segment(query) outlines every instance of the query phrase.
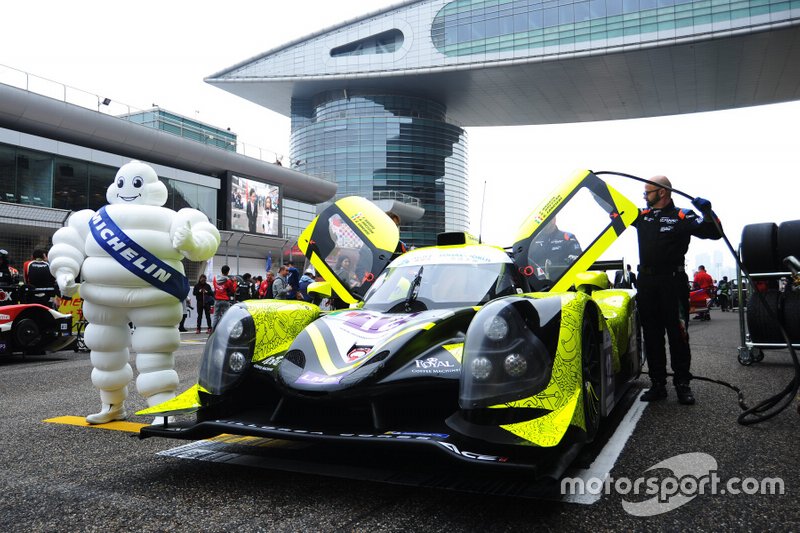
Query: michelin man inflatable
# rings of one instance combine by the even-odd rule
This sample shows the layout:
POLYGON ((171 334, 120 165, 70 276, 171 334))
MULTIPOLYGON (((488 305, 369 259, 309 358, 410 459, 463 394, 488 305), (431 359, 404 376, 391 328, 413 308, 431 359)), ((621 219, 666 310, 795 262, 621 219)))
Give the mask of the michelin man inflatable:
POLYGON ((219 232, 201 211, 185 208, 177 212, 164 207, 169 192, 150 166, 133 160, 120 168, 106 194, 108 204, 97 211, 83 210, 73 214, 66 225, 55 233, 49 256, 51 270, 63 294, 70 297, 79 289, 76 280, 81 275, 80 295, 83 299, 83 313, 88 322, 85 332, 85 343, 91 349, 92 383, 99 390, 102 407, 100 412, 86 416, 87 423, 96 424, 125 419, 127 415, 124 404, 133 375, 129 360, 129 348, 136 352, 137 390, 151 407, 174 397, 178 386, 178 376, 174 369, 174 352, 180 345, 178 326, 182 317, 182 303, 190 289, 180 260, 184 257, 197 262, 212 258, 220 243, 219 232), (132 335, 128 323, 136 325, 132 335))

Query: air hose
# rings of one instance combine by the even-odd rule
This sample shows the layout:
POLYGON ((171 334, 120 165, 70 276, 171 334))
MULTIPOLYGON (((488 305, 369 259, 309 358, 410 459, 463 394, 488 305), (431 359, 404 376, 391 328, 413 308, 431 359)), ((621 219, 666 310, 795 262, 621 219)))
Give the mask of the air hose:
MULTIPOLYGON (((792 404, 800 389, 800 363, 790 338, 782 322, 775 314, 761 292, 754 290, 769 318, 777 323, 792 358, 795 373, 792 379, 782 391, 766 399, 751 407, 747 406, 742 391, 738 388, 728 383, 703 377, 693 376, 694 379, 720 384, 737 392, 739 405, 743 412, 737 418, 738 423, 744 425, 750 425, 767 420, 775 416, 792 404)), ((741 263, 737 254, 723 230, 714 212, 710 209, 702 215, 710 217, 726 245, 737 266, 746 277, 751 287, 756 287, 749 274, 741 263)), ((677 189, 633 175, 614 171, 597 171, 594 175, 613 175, 637 181, 657 187, 666 189, 687 199, 694 205, 696 198, 689 195, 677 189)))

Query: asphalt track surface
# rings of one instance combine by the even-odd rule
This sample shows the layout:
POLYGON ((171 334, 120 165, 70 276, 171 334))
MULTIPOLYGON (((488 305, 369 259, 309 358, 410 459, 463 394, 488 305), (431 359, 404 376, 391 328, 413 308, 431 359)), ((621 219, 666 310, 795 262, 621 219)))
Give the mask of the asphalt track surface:
MULTIPOLYGON (((89 355, 65 351, 46 356, 0 359, 0 531, 221 531, 441 531, 451 533, 457 531, 790 531, 800 529, 800 470, 800 421, 795 404, 772 420, 748 428, 737 424, 738 407, 735 393, 719 385, 700 381, 692 382, 698 401, 696 406, 679 406, 671 389, 669 399, 646 407, 611 472, 614 479, 648 477, 647 469, 678 454, 703 452, 716 459, 718 478, 781 478, 784 485, 784 495, 704 494, 671 511, 648 517, 632 516, 623 507, 623 503, 647 499, 612 492, 590 505, 528 498, 503 497, 338 478, 157 455, 187 442, 167 439, 138 440, 132 432, 45 422, 56 417, 82 416, 99 408, 98 398, 90 382, 89 355)), ((751 405, 784 387, 794 375, 787 350, 768 351, 763 362, 746 367, 737 363, 738 315, 713 310, 711 322, 692 321, 693 373, 739 385, 751 405)), ((184 343, 175 358, 183 389, 194 383, 205 335, 184 334, 184 343)), ((128 402, 130 413, 145 405, 133 389, 128 402)), ((148 418, 132 416, 130 422, 149 423, 148 418)))

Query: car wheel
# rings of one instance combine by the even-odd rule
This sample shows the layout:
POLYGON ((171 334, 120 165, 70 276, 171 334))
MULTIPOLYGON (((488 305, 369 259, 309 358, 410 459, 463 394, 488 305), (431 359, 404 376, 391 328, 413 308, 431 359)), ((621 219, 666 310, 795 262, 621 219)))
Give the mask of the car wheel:
POLYGON ((778 226, 774 223, 749 224, 743 228, 741 240, 741 261, 748 273, 763 273, 779 271, 776 267, 777 262, 776 258, 778 226))
POLYGON ((31 318, 24 318, 13 325, 13 336, 16 346, 21 349, 30 350, 34 348, 40 344, 42 339, 41 331, 39 326, 35 320, 31 318))
POLYGON ((750 298, 747 305, 747 324, 752 342, 759 343, 781 343, 785 342, 776 318, 780 317, 778 311, 780 293, 776 290, 772 289, 759 294, 753 294, 750 298), (766 307, 762 301, 760 295, 764 297, 766 307))
POLYGON ((599 428, 601 415, 601 336, 597 326, 597 315, 593 308, 587 308, 583 319, 581 339, 582 377, 582 391, 585 425, 587 436, 587 441, 592 442, 599 428))
POLYGON ((792 343, 800 343, 800 293, 792 291, 787 291, 784 295, 784 327, 792 343))
POLYGON ((800 261, 800 220, 794 220, 781 223, 778 229, 777 238, 777 246, 778 260, 780 264, 780 270, 786 270, 786 266, 782 263, 785 257, 794 255, 800 261))

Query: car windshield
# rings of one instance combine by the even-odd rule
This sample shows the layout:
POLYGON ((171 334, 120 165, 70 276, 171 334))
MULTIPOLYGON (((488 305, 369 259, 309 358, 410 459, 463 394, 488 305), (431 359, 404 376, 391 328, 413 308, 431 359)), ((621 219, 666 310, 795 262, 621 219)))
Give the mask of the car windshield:
POLYGON ((468 306, 481 305, 496 297, 515 294, 518 285, 514 279, 515 266, 510 263, 461 264, 418 264, 389 267, 377 280, 365 297, 364 308, 385 312, 407 312, 468 306))

